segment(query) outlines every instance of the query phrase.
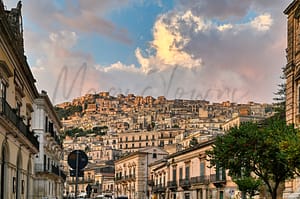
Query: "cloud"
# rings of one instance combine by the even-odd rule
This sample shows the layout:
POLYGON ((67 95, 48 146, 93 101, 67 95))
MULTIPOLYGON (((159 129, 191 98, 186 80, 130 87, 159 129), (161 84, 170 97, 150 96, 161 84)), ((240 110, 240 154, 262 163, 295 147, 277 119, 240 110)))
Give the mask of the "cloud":
MULTIPOLYGON (((60 1, 59 3, 54 3, 57 1, 52 1, 46 0, 42 1, 36 0, 28 0, 23 3, 23 13, 26 13, 25 19, 30 21, 30 22, 35 24, 37 31, 45 30, 49 32, 64 30, 79 32, 87 34, 98 34, 107 38, 128 44, 131 44, 132 40, 125 27, 119 27, 112 21, 107 19, 105 16, 107 12, 125 7, 130 3, 129 1, 107 0, 96 1, 94 0, 81 0, 77 1, 69 0, 60 1)), ((14 3, 10 2, 8 7, 15 7, 14 3)))
POLYGON ((151 31, 153 39, 148 42, 148 47, 137 46, 134 52, 138 65, 126 64, 121 60, 106 65, 97 63, 94 58, 96 54, 87 53, 78 47, 80 40, 84 38, 84 34, 99 34, 115 41, 127 44, 131 42, 130 34, 126 28, 117 26, 114 22, 104 17, 109 11, 123 8, 135 2, 144 3, 139 0, 118 1, 114 0, 84 0, 74 1, 66 0, 64 5, 57 6, 51 1, 29 0, 23 3, 27 13, 26 18, 36 25, 25 31, 25 40, 26 54, 32 61, 32 69, 38 83, 38 87, 48 91, 55 103, 68 100, 87 92, 110 91, 112 95, 118 93, 156 96, 163 95, 169 98, 202 99, 214 101, 230 100, 237 102, 245 102, 249 100, 264 102, 271 102, 281 74, 281 68, 285 63, 284 50, 286 46, 286 19, 281 12, 287 5, 281 1, 257 0, 250 1, 230 0, 213 1, 209 0, 177 0, 173 9, 158 15, 151 31))
POLYGON ((265 31, 269 30, 273 22, 273 21, 270 14, 269 13, 265 13, 265 14, 260 15, 254 18, 250 23, 253 27, 260 31, 265 31))

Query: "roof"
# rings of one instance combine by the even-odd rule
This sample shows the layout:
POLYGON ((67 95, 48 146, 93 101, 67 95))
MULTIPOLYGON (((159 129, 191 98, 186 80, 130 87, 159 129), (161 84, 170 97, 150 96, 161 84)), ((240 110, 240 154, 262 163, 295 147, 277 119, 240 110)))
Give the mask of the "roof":
POLYGON ((174 153, 168 156, 167 159, 176 157, 180 155, 185 154, 192 151, 205 147, 211 145, 215 142, 215 139, 214 139, 204 142, 198 144, 193 147, 191 147, 187 149, 174 153))
POLYGON ((286 9, 285 9, 283 13, 286 14, 288 14, 299 1, 300 0, 295 0, 290 4, 289 5, 286 9))

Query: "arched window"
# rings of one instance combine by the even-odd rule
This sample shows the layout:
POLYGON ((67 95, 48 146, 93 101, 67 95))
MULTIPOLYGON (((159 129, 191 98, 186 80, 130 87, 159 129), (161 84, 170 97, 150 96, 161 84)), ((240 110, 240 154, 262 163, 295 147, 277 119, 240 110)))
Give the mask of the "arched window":
POLYGON ((7 167, 9 156, 9 152, 8 147, 6 143, 4 143, 1 150, 1 167, 0 184, 0 198, 5 198, 7 192, 7 188, 8 182, 7 184, 8 179, 7 172, 7 167))
POLYGON ((26 198, 30 198, 31 190, 30 192, 31 187, 32 179, 31 181, 32 169, 32 165, 31 160, 30 158, 28 162, 27 175, 27 181, 25 187, 26 185, 26 198))
POLYGON ((16 199, 20 199, 21 197, 21 181, 22 175, 21 177, 22 172, 21 174, 22 168, 22 159, 21 150, 19 150, 17 158, 17 165, 16 180, 16 199))

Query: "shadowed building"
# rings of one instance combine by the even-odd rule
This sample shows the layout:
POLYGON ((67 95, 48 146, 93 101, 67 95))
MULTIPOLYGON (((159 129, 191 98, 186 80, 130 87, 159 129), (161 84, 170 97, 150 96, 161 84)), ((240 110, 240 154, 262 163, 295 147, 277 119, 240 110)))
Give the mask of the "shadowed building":
POLYGON ((2 1, 0 1, 0 198, 10 199, 15 198, 32 198, 33 193, 34 159, 36 153, 37 155, 39 148, 39 144, 37 139, 34 135, 31 128, 32 122, 32 116, 34 99, 40 96, 34 84, 35 80, 31 72, 25 54, 24 56, 23 37, 22 19, 21 10, 21 2, 18 3, 16 8, 7 11, 2 1))

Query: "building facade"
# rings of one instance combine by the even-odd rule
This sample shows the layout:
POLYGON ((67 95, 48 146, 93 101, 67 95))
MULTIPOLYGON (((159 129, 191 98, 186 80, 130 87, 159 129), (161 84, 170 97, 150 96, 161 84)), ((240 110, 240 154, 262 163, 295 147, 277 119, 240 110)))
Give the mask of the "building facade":
POLYGON ((286 78, 286 118, 288 123, 292 123, 299 127, 300 121, 300 63, 300 26, 299 28, 300 20, 300 0, 295 0, 285 9, 284 14, 286 14, 288 19, 287 24, 287 44, 286 53, 287 63, 284 71, 286 78))
POLYGON ((32 116, 34 99, 40 96, 34 84, 35 81, 29 67, 24 54, 23 39, 22 17, 21 12, 21 2, 18 3, 16 8, 7 11, 2 1, 0 3, 0 100, 1 104, 0 109, 0 192, 0 198, 11 199, 15 199, 32 198, 33 194, 34 166, 34 162, 35 156, 38 152, 39 148, 39 144, 37 139, 32 131, 32 116))
MULTIPOLYGON (((294 124, 296 128, 299 128, 300 122, 300 0, 293 0, 290 4, 284 11, 287 16, 287 44, 286 53, 287 63, 284 69, 284 71, 286 78, 286 119, 288 124, 294 124)), ((285 198, 295 198, 300 197, 300 180, 298 176, 296 179, 285 182, 285 190, 283 196, 285 198)))
POLYGON ((149 176, 148 184, 150 188, 149 190, 152 198, 159 199, 213 199, 234 198, 239 197, 239 192, 236 185, 227 174, 227 173, 224 169, 210 166, 210 163, 206 155, 206 151, 212 149, 213 140, 209 140, 209 141, 201 143, 195 146, 175 153, 170 155, 165 159, 160 161, 155 162, 149 166, 150 173, 149 176))
POLYGON ((115 162, 115 189, 114 191, 115 197, 122 196, 126 196, 130 199, 145 199, 150 197, 148 187, 148 175, 149 171, 148 169, 148 165, 158 160, 162 159, 168 155, 168 153, 162 149, 158 147, 147 147, 147 148, 139 150, 121 158, 115 162))
POLYGON ((34 104, 33 120, 32 125, 32 129, 38 138, 40 145, 39 149, 39 153, 35 155, 35 163, 34 167, 35 173, 34 190, 33 199, 37 199, 45 197, 49 198, 62 199, 64 183, 66 179, 66 176, 61 166, 63 157, 63 152, 62 143, 60 140, 61 131, 62 126, 57 116, 46 92, 43 90, 39 97, 35 99, 34 104))

